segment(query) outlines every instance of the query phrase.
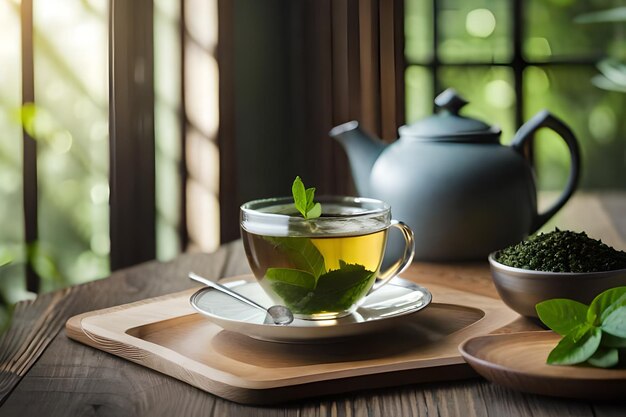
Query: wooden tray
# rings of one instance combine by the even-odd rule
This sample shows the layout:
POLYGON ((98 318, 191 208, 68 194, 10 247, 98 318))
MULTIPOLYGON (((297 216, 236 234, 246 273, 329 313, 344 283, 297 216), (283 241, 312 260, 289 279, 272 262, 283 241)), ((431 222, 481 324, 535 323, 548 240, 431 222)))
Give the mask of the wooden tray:
POLYGON ((329 344, 293 345, 259 341, 240 334, 226 331, 193 311, 188 300, 195 289, 107 309, 82 314, 71 318, 66 325, 66 332, 70 338, 166 374, 206 391, 236 402, 252 404, 269 404, 322 395, 414 383, 468 378, 476 375, 459 354, 458 347, 467 338, 489 333, 510 323, 519 316, 496 299, 431 284, 427 286, 432 293, 434 303, 424 310, 413 315, 392 331, 329 344))
POLYGON ((546 364, 546 358, 562 337, 551 331, 540 332, 526 332, 480 336, 466 341, 460 349, 465 359, 476 371, 487 379, 516 390, 538 394, 592 400, 614 400, 623 399, 626 392, 626 369, 605 369, 582 366, 555 366, 546 364))

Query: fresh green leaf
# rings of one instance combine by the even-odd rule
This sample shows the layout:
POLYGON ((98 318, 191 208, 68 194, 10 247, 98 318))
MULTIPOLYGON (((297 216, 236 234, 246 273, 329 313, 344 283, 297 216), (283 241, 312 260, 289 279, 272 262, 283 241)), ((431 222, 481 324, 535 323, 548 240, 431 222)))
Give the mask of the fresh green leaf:
POLYGON ((602 321, 602 330, 607 333, 622 338, 626 338, 626 306, 623 306, 616 309, 602 321))
POLYGON ((319 203, 315 203, 311 209, 307 212, 306 217, 307 218, 315 218, 320 217, 321 213, 321 204, 319 203))
POLYGON ((299 176, 297 176, 294 181, 292 185, 292 193, 296 209, 304 216, 306 217, 307 201, 307 194, 304 185, 299 176))
POLYGON ((588 360, 589 364, 596 367, 607 368, 613 367, 618 364, 619 360, 618 350, 614 348, 604 348, 600 347, 588 360))
POLYGON ((306 197, 307 203, 306 212, 310 211, 313 207, 315 203, 314 202, 314 195, 316 190, 317 189, 313 187, 311 188, 306 189, 306 197))
POLYGON ((600 328, 588 324, 584 324, 577 327, 567 334, 550 353, 547 360, 547 364, 560 365, 571 365, 581 363, 586 361, 596 352, 601 340, 601 332, 600 328))
POLYGON ((623 338, 609 334, 610 333, 603 332, 602 337, 601 346, 609 348, 626 348, 626 338, 623 338))
POLYGON ((270 237, 268 236, 263 238, 273 244, 276 249, 286 254, 291 263, 293 263, 294 269, 296 269, 308 272, 317 278, 326 272, 325 262, 323 256, 309 238, 301 237, 270 237))
POLYGON ((570 300, 558 299, 550 300, 537 304, 536 309, 541 320, 556 332, 565 336, 552 351, 547 360, 548 364, 564 365, 581 363, 586 360, 590 365, 605 368, 614 366, 619 362, 621 353, 618 349, 626 348, 626 287, 622 286, 607 290, 597 296, 586 310, 583 304, 570 300))
POLYGON ((372 279, 375 279, 375 274, 359 264, 345 264, 339 269, 330 271, 318 278, 317 285, 312 297, 308 300, 305 307, 307 311, 313 312, 328 311, 341 311, 349 309, 356 302, 363 297, 371 286, 372 279))
POLYGON ((373 275, 372 271, 367 270, 363 265, 357 264, 348 264, 343 262, 338 270, 332 270, 319 277, 316 289, 319 292, 340 292, 361 284, 365 281, 366 283, 373 275))
POLYGON ((624 294, 618 299, 607 307, 602 313, 601 318, 601 320, 604 320, 616 310, 622 307, 626 307, 626 294, 624 294))
POLYGON ((306 305, 312 296, 316 281, 315 277, 307 272, 294 269, 282 268, 269 268, 266 272, 265 277, 270 283, 272 289, 283 301, 287 306, 297 313, 302 312, 302 306, 306 305))
POLYGON ((587 321, 591 324, 598 326, 616 309, 622 306, 626 306, 626 286, 618 287, 607 290, 596 296, 590 305, 587 314, 587 321))
POLYGON ((305 314, 346 310, 363 297, 371 285, 371 281, 376 277, 372 271, 366 270, 364 266, 356 264, 347 264, 341 260, 340 269, 330 271, 322 275, 317 279, 307 272, 294 269, 282 268, 269 268, 266 272, 265 276, 270 283, 273 290, 294 313, 305 314))
POLYGON ((277 282, 276 281, 304 288, 310 290, 314 289, 316 284, 316 278, 311 274, 307 272, 295 269, 281 268, 268 268, 264 277, 271 281, 277 282))
POLYGON ((561 335, 565 335, 569 333, 578 326, 586 322, 586 318, 588 309, 586 305, 576 301, 567 299, 550 299, 537 304, 536 309, 538 315, 541 321, 552 330, 561 335))
POLYGON ((302 181, 298 175, 292 185, 292 193, 294 200, 294 204, 296 208, 302 215, 306 219, 318 218, 321 214, 321 208, 320 204, 314 202, 314 196, 316 189, 313 187, 306 189, 302 181))
POLYGON ((285 305, 291 309, 293 313, 301 313, 306 314, 307 312, 306 307, 310 299, 314 296, 314 292, 306 288, 278 281, 271 282, 271 289, 281 298, 285 305))

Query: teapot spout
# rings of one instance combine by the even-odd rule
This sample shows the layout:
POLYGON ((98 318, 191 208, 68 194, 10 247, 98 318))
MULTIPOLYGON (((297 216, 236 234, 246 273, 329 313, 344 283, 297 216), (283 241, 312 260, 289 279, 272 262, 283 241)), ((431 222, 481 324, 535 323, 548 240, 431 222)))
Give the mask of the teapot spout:
POLYGON ((346 151, 357 190, 360 196, 368 196, 370 185, 370 174, 373 166, 378 157, 387 145, 379 139, 374 138, 361 129, 357 121, 351 121, 335 127, 328 134, 338 141, 346 151))

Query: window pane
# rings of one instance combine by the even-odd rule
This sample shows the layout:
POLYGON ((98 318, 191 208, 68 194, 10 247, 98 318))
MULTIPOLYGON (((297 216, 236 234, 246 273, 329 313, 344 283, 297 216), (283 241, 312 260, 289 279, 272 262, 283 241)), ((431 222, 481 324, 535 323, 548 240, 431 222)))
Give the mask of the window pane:
POLYGON ((528 0, 525 15, 525 36, 523 46, 525 56, 530 60, 544 61, 555 58, 578 57, 590 56, 595 57, 602 55, 611 50, 619 47, 618 43, 623 36, 623 23, 601 24, 581 24, 573 22, 576 17, 586 13, 616 7, 616 2, 612 0, 595 0, 591 6, 591 2, 567 0, 552 1, 542 0, 528 0))
POLYGON ((39 241, 35 255, 35 268, 42 278, 42 291, 105 276, 109 273, 108 182, 108 0, 103 0, 34 0, 35 82, 36 107, 34 136, 38 142, 39 216, 39 241))
POLYGON ((511 68, 495 67, 462 67, 443 67, 439 72, 442 88, 454 87, 469 103, 461 111, 463 115, 477 118, 491 125, 498 125, 502 130, 502 143, 509 143, 515 131, 514 111, 516 100, 513 84, 513 74, 511 68))
POLYGON ((156 169, 155 174, 156 188, 157 230, 157 259, 162 260, 170 260, 182 250, 179 234, 179 227, 181 219, 181 185, 180 164, 182 155, 181 98, 181 61, 177 58, 181 56, 180 26, 181 22, 180 9, 180 2, 173 2, 169 0, 155 0, 154 5, 154 45, 155 119, 156 169))
POLYGON ((511 1, 507 0, 443 0, 436 2, 439 8, 438 23, 440 38, 439 52, 442 62, 509 62, 512 56, 511 19, 511 1))
MULTIPOLYGON (((547 67, 529 67, 524 74, 524 92, 526 100, 525 116, 529 118, 542 108, 546 108, 569 125, 577 137, 581 148, 583 165, 581 187, 590 188, 626 188, 626 137, 626 118, 622 117, 626 102, 626 94, 601 90, 593 86, 590 82, 591 77, 597 73, 596 68, 589 66, 568 67, 560 66, 547 67)), ((564 185, 567 177, 569 162, 568 150, 556 134, 543 128, 536 136, 536 157, 540 188, 548 189, 561 189, 564 185)))
POLYGON ((417 66, 414 65, 407 68, 405 75, 406 97, 406 122, 411 123, 427 116, 432 113, 433 105, 432 76, 431 72, 427 67, 417 66))
POLYGON ((217 136, 219 120, 219 107, 218 92, 219 82, 217 60, 215 54, 217 47, 217 0, 185 0, 185 21, 186 27, 184 43, 184 73, 186 121, 186 159, 188 174, 186 187, 187 223, 191 247, 209 252, 216 250, 220 243, 219 178, 219 155, 217 143, 217 136))
POLYGON ((432 0, 405 0, 405 55, 408 63, 427 63, 433 58, 433 47, 432 0))

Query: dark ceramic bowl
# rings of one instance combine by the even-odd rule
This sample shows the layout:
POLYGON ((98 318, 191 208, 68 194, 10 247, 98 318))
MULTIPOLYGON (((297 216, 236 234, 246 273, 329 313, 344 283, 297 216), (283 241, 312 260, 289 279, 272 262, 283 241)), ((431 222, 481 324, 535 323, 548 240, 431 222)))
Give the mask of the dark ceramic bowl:
POLYGON ((610 288, 626 285, 626 269, 602 272, 580 273, 549 272, 530 270, 507 266, 495 260, 497 251, 489 255, 489 260, 493 281, 502 300, 513 310, 526 317, 538 317, 534 306, 541 301, 556 298, 564 298, 576 300, 588 305, 596 295, 610 288))

